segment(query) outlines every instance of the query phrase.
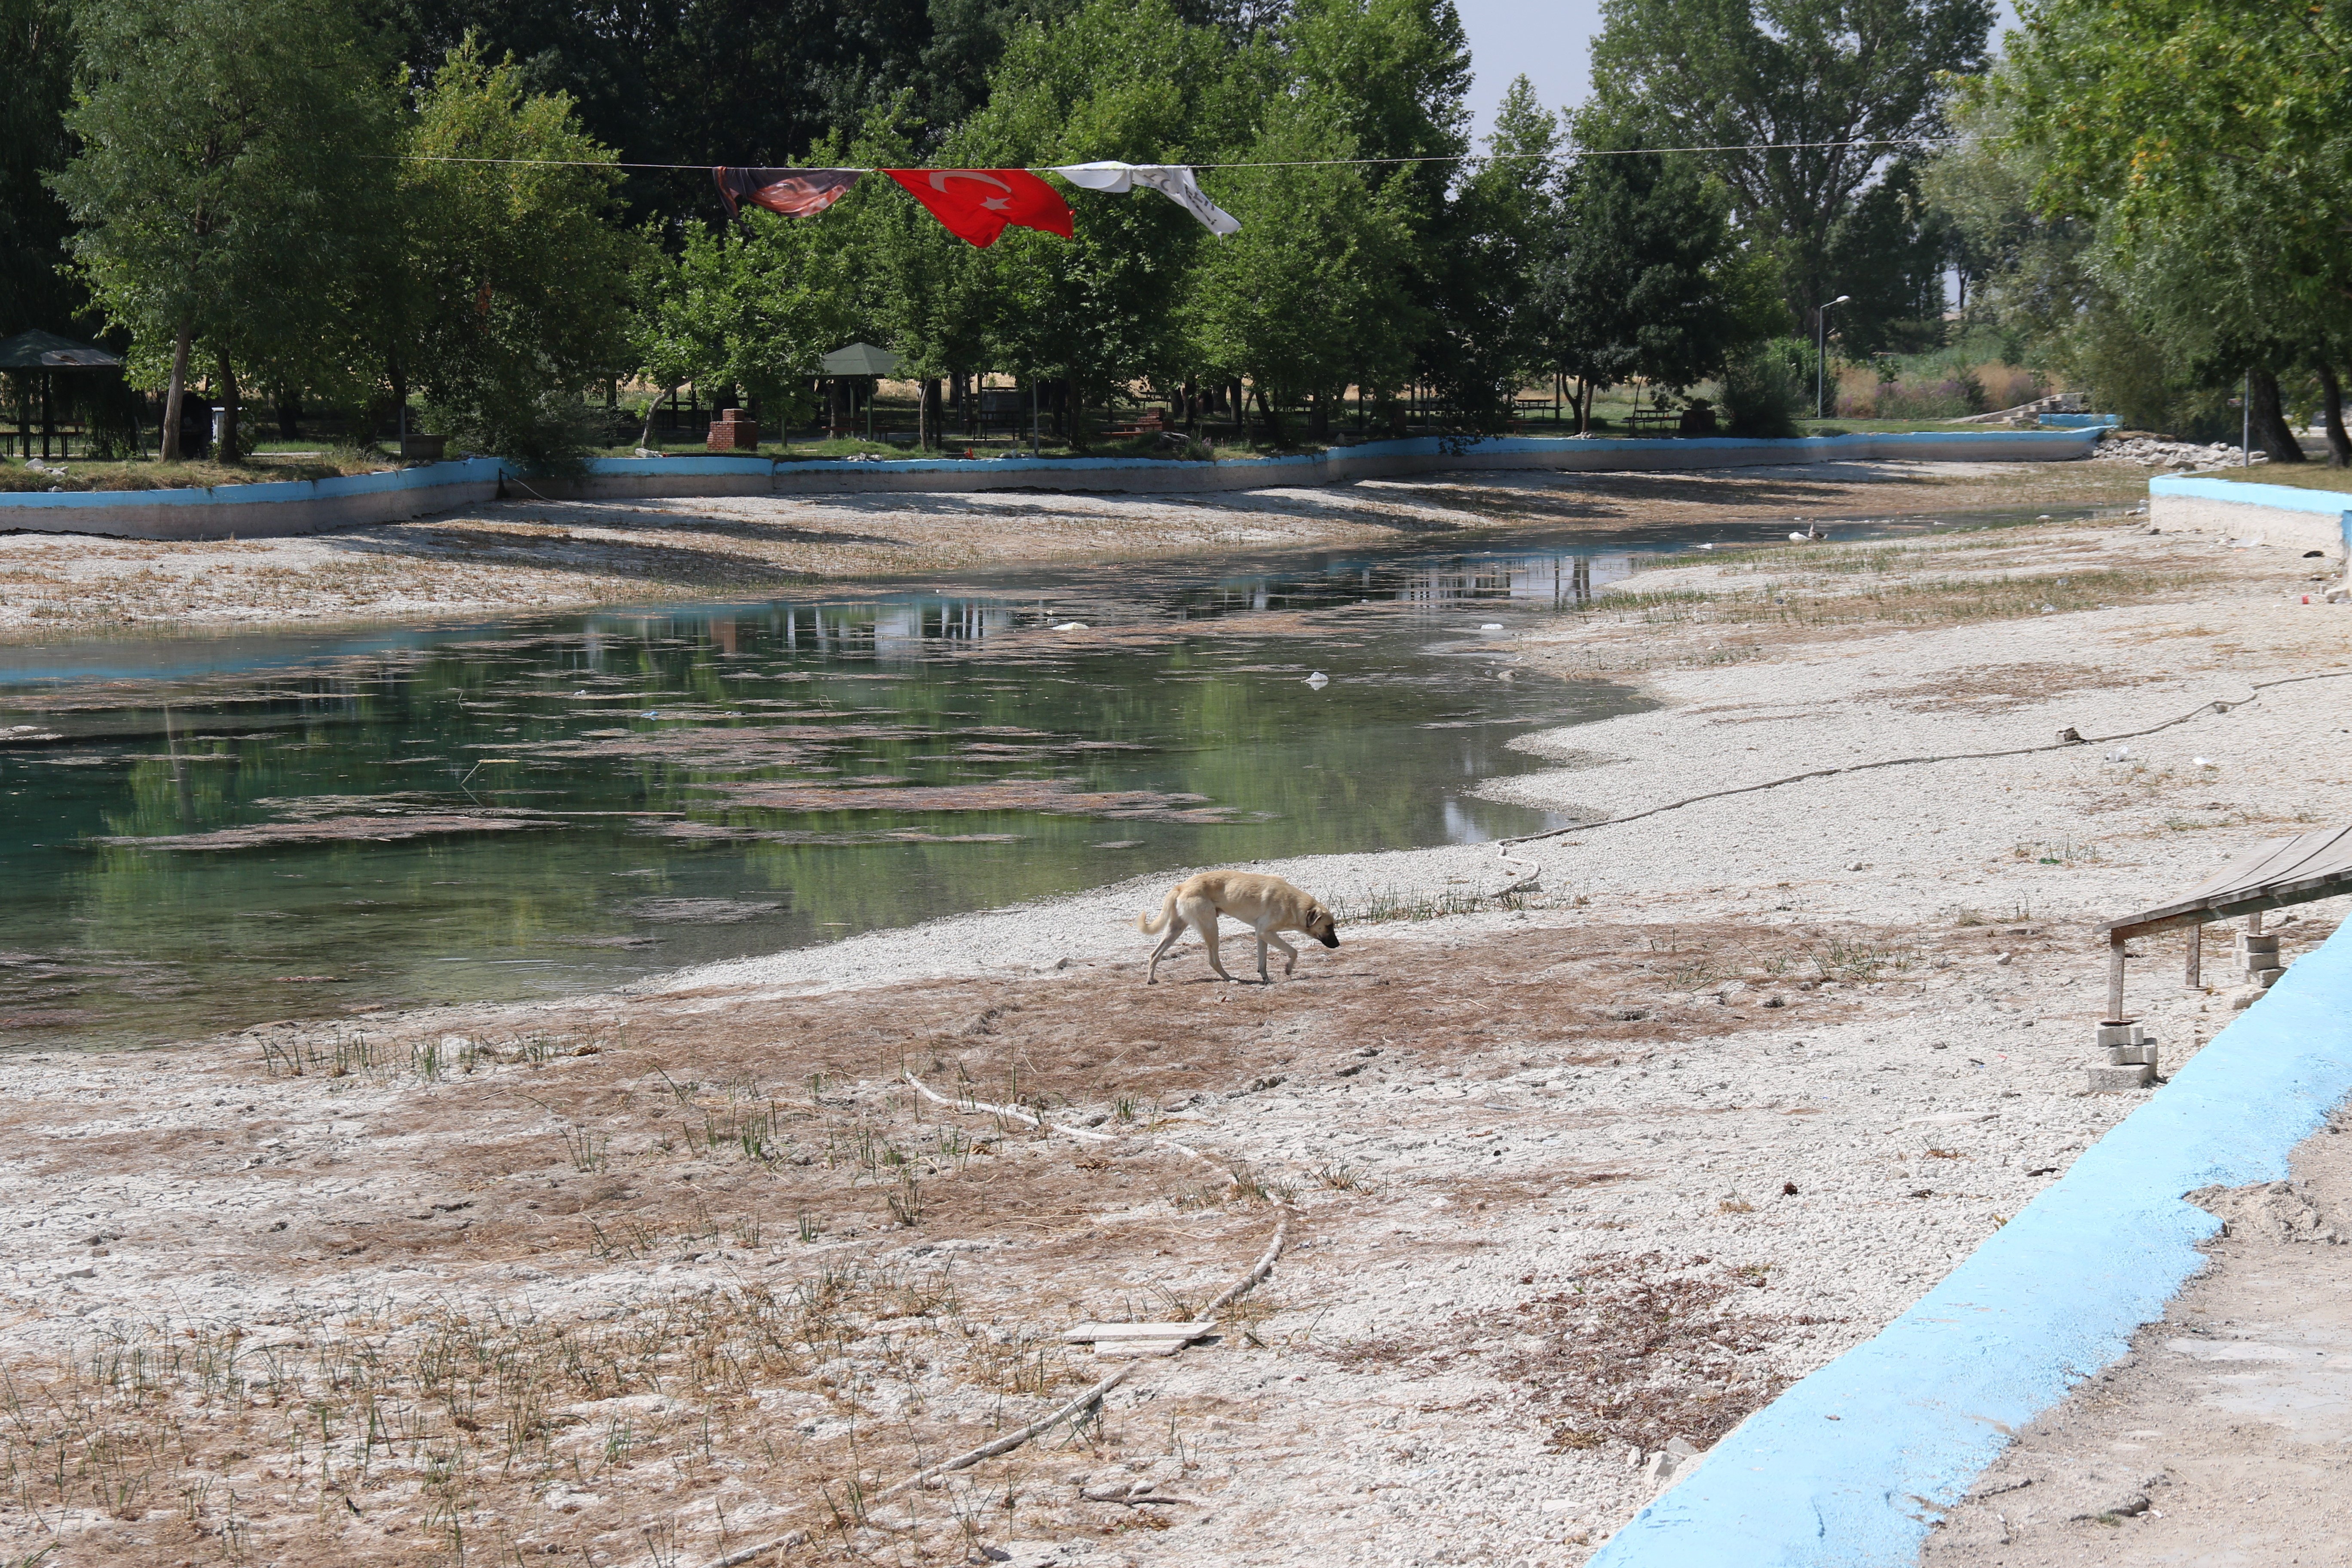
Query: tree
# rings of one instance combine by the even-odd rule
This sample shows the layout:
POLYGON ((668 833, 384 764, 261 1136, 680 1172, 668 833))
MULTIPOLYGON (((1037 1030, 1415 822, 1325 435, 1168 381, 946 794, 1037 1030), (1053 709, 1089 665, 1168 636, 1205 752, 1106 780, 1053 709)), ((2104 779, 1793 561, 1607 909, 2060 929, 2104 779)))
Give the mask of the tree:
POLYGON ((63 0, 0 0, 0 80, 10 84, 0 99, 0 338, 31 327, 63 331, 85 302, 61 272, 70 226, 66 210, 42 178, 66 164, 72 150, 63 119, 70 103, 73 44, 70 13, 63 0))
POLYGON ((2352 267, 2344 241, 2352 232, 2352 138, 2343 130, 2343 62, 2352 51, 2352 7, 2338 4, 2221 4, 2214 0, 2044 0, 2012 40, 2008 67, 1986 84, 1984 96, 2008 116, 2008 140, 2036 164, 2035 199, 2045 216, 2084 221, 2095 229, 2096 265, 2173 360, 2209 387, 2249 377, 2274 458, 2294 462, 2302 456, 2276 409, 2278 374, 2306 365, 2324 372, 2333 462, 2352 461, 2352 443, 2334 438, 2342 423, 2337 370, 2352 340, 2352 267))
MULTIPOLYGON (((1092 0, 1050 26, 1032 22, 1014 34, 991 82, 989 101, 950 142, 948 160, 980 166, 1040 166, 1110 159, 1139 163, 1191 163, 1214 153, 1212 140, 1233 121, 1226 43, 1217 29, 1186 24, 1167 0, 1092 0)), ((991 279, 990 356, 1001 366, 1066 373, 1073 396, 1073 440, 1085 441, 1082 408, 1139 379, 1171 376, 1184 366, 1177 309, 1187 267, 1202 246, 1220 247, 1183 208, 1148 192, 1082 198, 1073 208, 1075 239, 1011 229, 974 262, 991 279)))
MULTIPOLYGON (((1076 8, 1066 0, 672 0, 667 4, 594 5, 580 0, 362 0, 374 20, 408 41, 414 60, 436 61, 472 36, 486 58, 515 57, 526 92, 569 97, 585 132, 635 163, 772 165, 803 162, 822 141, 842 138, 873 112, 905 100, 928 153, 986 100, 986 78, 1024 16, 1049 19, 1076 8)), ((709 184, 684 171, 625 170, 624 194, 633 209, 654 214, 674 236, 679 223, 709 219, 719 210, 709 184)))
POLYGON ((1856 210, 1885 180, 1895 153, 1937 132, 1952 74, 1982 71, 1993 15, 1992 0, 1605 0, 1604 28, 1591 49, 1595 121, 1615 136, 1639 135, 1648 146, 1704 146, 1706 164, 1731 191, 1743 226, 1766 234, 1781 264, 1787 307, 1806 322, 1823 300, 1853 291, 1880 263, 1874 254, 1857 252, 1856 210))
POLYGON ((380 330, 397 397, 414 382, 448 433, 480 448, 542 463, 568 461, 583 445, 580 393, 593 382, 628 369, 634 361, 629 307, 646 242, 621 226, 615 154, 583 131, 568 97, 527 92, 515 62, 488 63, 475 39, 452 51, 421 96, 397 180, 405 226, 403 288, 386 290, 389 308, 380 330))
POLYGON ((1349 384, 1386 392, 1402 384, 1411 371, 1422 313, 1408 288, 1412 232, 1404 182, 1375 179, 1360 165, 1317 161, 1354 157, 1357 145, 1325 110, 1319 90, 1276 98, 1244 166, 1225 173, 1215 192, 1243 223, 1240 232, 1206 249, 1191 279, 1188 313, 1202 363, 1226 375, 1248 377, 1275 442, 1286 442, 1282 409, 1305 396, 1333 400, 1349 384))
POLYGON ((1778 280, 1769 254, 1736 247, 1729 217, 1730 195, 1690 154, 1650 152, 1637 146, 1589 152, 1562 176, 1558 237, 1540 275, 1539 292, 1550 330, 1547 347, 1551 368, 1578 381, 1579 429, 1588 429, 1592 391, 1637 377, 1679 388, 1720 372, 1733 354, 1785 324, 1785 315, 1771 296, 1778 280))
POLYGON ((224 400, 225 446, 236 451, 239 360, 301 355, 342 335, 336 314, 350 294, 335 285, 362 271, 390 229, 378 205, 394 130, 390 65, 380 45, 337 0, 111 0, 81 12, 83 89, 67 122, 81 150, 52 184, 81 226, 71 247, 79 275, 108 318, 134 334, 134 364, 152 379, 169 348, 163 457, 177 458, 180 407, 191 353, 200 342, 212 359, 224 400))
POLYGON ((1445 206, 1433 263, 1435 309, 1423 353, 1442 397, 1461 430, 1489 435, 1507 427, 1513 395, 1531 373, 1549 372, 1547 313, 1537 295, 1537 275, 1559 226, 1553 156, 1559 141, 1557 119, 1540 106, 1526 76, 1514 80, 1498 110, 1486 157, 1457 185, 1445 206))

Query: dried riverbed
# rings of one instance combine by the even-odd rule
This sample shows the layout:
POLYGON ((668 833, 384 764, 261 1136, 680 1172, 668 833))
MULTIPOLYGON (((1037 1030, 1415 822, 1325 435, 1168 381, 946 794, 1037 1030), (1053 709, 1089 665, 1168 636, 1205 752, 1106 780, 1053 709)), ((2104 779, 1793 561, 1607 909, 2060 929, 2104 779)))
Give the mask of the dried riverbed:
POLYGON ((982 571, 1018 563, 1097 563, 1317 546, 1359 549, 1480 531, 1708 523, 1738 517, 1875 518, 1899 512, 2130 504, 2150 469, 2131 463, 2080 461, 2062 464, 1839 464, 1697 474, 1574 474, 1535 471, 1453 475, 1190 498, 1003 492, 970 495, 673 500, 625 502, 508 501, 405 522, 299 539, 175 543, 25 533, 0 535, 0 641, 45 641, 137 631, 440 621, 492 615, 782 593, 819 580, 982 571))
MULTIPOLYGON (((2082 1091, 2102 956, 2086 926, 2334 807, 2347 781, 2340 689, 2314 680, 2142 741, 1848 774, 1575 832, 1536 847, 1540 889, 1496 900, 1516 876, 1475 847, 1275 864, 1360 916, 1270 988, 1215 984, 1192 949, 1147 990, 1132 918, 1167 879, 683 973, 622 994, 269 1027, 158 1052, 14 1058, 0 1128, 0 1219, 16 1240, 0 1270, 0 1552, 63 1546, 58 1562, 412 1563, 470 1552, 699 1563, 768 1541, 789 1561, 1251 1563, 1576 1563, 1650 1494, 1643 1459, 1677 1436, 1701 1447, 1786 1383, 1875 1331, 2140 1100, 2082 1091), (1240 1276, 1286 1213, 1290 1250, 1203 1344, 1135 1370, 1087 1423, 883 1501, 892 1482, 1050 1409, 1116 1366, 1059 1339, 1077 1321, 1180 1316, 1240 1276), (1099 1136, 1050 1136, 982 1104, 1019 1101, 1099 1136)), ((1517 803, 1595 818, 1852 761, 2005 749, 2145 727, 2273 677, 2352 668, 2352 608, 2301 603, 2318 562, 2115 521, 1666 565, 1580 612, 1499 616, 1515 680, 1609 672, 1664 705, 1524 742, 1558 766, 1488 786, 1517 803)), ((2135 973, 2133 1001, 2175 1064, 2231 1016, 2229 996, 2179 988, 2177 945, 2157 942, 2135 973)), ((2293 954, 2344 912, 2318 905, 2284 927, 2293 954)))

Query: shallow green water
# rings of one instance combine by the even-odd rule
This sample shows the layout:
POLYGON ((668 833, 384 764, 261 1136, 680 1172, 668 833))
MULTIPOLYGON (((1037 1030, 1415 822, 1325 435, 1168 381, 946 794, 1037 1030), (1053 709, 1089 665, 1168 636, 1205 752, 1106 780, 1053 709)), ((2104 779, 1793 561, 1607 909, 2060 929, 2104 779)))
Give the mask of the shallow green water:
POLYGON ((1689 531, 1369 556, 1309 555, 1240 567, 1059 573, 810 601, 549 618, 436 632, 128 643, 9 652, 0 669, 0 1047, 124 1044, 369 1005, 576 993, 684 964, 763 952, 1093 886, 1164 867, 1478 840, 1547 826, 1539 814, 1473 797, 1479 780, 1538 765, 1506 745, 1517 734, 1626 711, 1633 698, 1618 687, 1497 679, 1507 651, 1477 626, 1549 613, 1627 570, 1631 555, 1691 542, 1689 531))

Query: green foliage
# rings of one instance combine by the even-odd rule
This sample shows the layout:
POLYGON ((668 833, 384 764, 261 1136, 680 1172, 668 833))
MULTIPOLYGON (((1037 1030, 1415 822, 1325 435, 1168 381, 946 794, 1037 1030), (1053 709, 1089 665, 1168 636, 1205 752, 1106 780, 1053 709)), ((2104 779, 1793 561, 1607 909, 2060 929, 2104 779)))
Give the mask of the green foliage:
POLYGON ((1739 437, 1776 438, 1792 437, 1799 433, 1796 419, 1801 412, 1809 411, 1809 388, 1801 384, 1799 369, 1785 353, 1775 353, 1770 345, 1759 345, 1733 358, 1723 373, 1720 402, 1728 433, 1739 437))
MULTIPOLYGON (((1999 132, 1995 155, 2031 175, 2030 203, 2038 220, 2078 232, 2081 309, 2064 329, 2071 357, 2121 413, 2178 427, 2217 424, 2215 402, 2249 372, 2265 403, 2275 374, 2352 361, 2352 266, 2340 241, 2351 219, 2352 142, 2343 127, 2342 59, 2352 46, 2352 8, 2344 5, 2227 4, 2208 0, 2044 0, 2012 38, 2008 62, 1978 93, 1979 110, 1999 132)), ((2290 436, 2275 426, 2268 441, 2281 457, 2300 458, 2290 436)))
POLYGON ((386 242, 385 177, 364 175, 392 151, 394 124, 388 61, 380 42, 332 0, 113 0, 80 14, 82 92, 67 122, 81 149, 52 184, 80 226, 71 244, 76 269, 110 321, 133 333, 133 374, 148 385, 163 379, 176 342, 191 338, 207 363, 312 367, 344 337, 347 310, 386 242))
MULTIPOLYGON (((566 0, 362 0, 365 11, 406 41, 412 61, 437 61, 474 34, 489 59, 511 53, 523 66, 528 90, 570 97, 585 132, 631 162, 679 164, 800 163, 885 108, 902 103, 927 132, 925 153, 987 100, 987 79, 1007 36, 1024 16, 1052 20, 1074 8, 1068 0, 814 0, 782 6, 748 0, 677 0, 662 5, 590 5, 566 0)), ((719 205, 709 181, 656 170, 627 172, 625 192, 633 210, 653 214, 667 231, 717 216, 719 205)))
POLYGON ((65 164, 71 151, 63 119, 70 103, 73 44, 70 9, 64 0, 0 0, 0 338, 32 327, 68 333, 84 301, 58 268, 70 226, 66 208, 44 184, 42 175, 65 164))
POLYGON ((612 152, 583 132, 568 98, 528 92, 514 63, 488 64, 470 40, 449 56, 422 95, 397 184, 407 230, 397 309, 386 324, 395 361, 409 371, 443 429, 460 444, 541 464, 574 463, 588 447, 578 395, 592 381, 629 365, 632 277, 644 257, 643 240, 617 224, 619 178, 612 152))
POLYGON ((1600 386, 1640 377, 1679 389, 1719 372, 1727 354, 1766 335, 1780 314, 1767 291, 1773 274, 1769 258, 1738 251, 1729 222, 1730 194, 1689 155, 1641 151, 1637 146, 1582 158, 1563 177, 1558 246, 1540 277, 1552 364, 1562 373, 1600 386))
MULTIPOLYGON (((992 81, 989 101, 951 140, 949 161, 980 166, 1039 166, 1108 159, 1143 163, 1210 161, 1215 153, 1203 136, 1231 125, 1234 114, 1226 44, 1216 29, 1185 24, 1167 0, 1093 0, 1052 25, 1034 21, 1016 31, 992 81)), ((985 342, 995 364, 1033 374, 1066 371, 1081 404, 1100 406, 1116 386, 1181 373, 1188 357, 1180 340, 1179 305, 1188 265, 1209 236, 1189 214, 1157 194, 1082 196, 1073 206, 1074 240, 1014 228, 971 262, 993 309, 986 310, 985 342)))
MULTIPOLYGON (((1605 26, 1592 48, 1592 121, 1647 144, 1725 147, 1705 155, 1707 168, 1729 187, 1745 219, 1781 260, 1789 310, 1802 320, 1823 300, 1877 287, 1877 270, 1891 262, 1907 280, 1920 276, 1909 235, 1889 231, 1893 213, 1864 208, 1871 193, 1888 184, 1889 143, 1936 135, 1951 74, 1983 70, 1993 8, 1989 0, 1605 0, 1605 26)), ((1861 315, 1847 323, 1864 330, 1880 317, 1861 315)))
POLYGON ((1454 195, 1445 211, 1438 297, 1428 355, 1433 378, 1463 432, 1493 433, 1507 427, 1511 395, 1531 373, 1549 372, 1549 313, 1538 288, 1540 268, 1559 237, 1559 213, 1552 163, 1560 140, 1557 118, 1538 102, 1532 85, 1523 75, 1513 82, 1499 109, 1486 159, 1475 166, 1454 195))

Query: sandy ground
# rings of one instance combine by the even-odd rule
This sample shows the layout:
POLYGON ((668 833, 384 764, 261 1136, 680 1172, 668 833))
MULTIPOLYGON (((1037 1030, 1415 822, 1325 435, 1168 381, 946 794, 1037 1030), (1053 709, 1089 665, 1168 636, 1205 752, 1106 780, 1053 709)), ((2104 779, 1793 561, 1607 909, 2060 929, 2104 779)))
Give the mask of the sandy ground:
POLYGON ((1002 492, 978 495, 677 500, 625 503, 512 501, 402 523, 298 539, 173 543, 26 533, 0 534, 0 641, 47 640, 126 631, 411 621, 685 599, 762 595, 842 577, 989 570, 1024 562, 1095 562, 1300 546, 1370 547, 1467 531, 1564 525, 1617 526, 1790 513, 1828 517, 2021 506, 2127 504, 2142 495, 2147 466, 2100 459, 2063 464, 1839 464, 1695 475, 1516 473, 1446 476, 1193 498, 1002 492))
POLYGON ((1933 1568, 2036 1568, 2057 1564, 2242 1564, 2249 1568, 2341 1563, 2347 1552, 2341 1498, 2352 1431, 2352 1312, 2344 1246, 2352 1238, 2352 1142, 2342 1115, 2297 1152, 2290 1181, 2202 1194, 2226 1228, 2206 1249, 2212 1262, 2136 1341, 2131 1352, 2028 1428, 1930 1539, 1922 1561, 1933 1568))
MULTIPOLYGON (((1481 847, 1272 865, 1360 916, 1270 987, 1216 984, 1189 944, 1148 990, 1133 917, 1158 882, 667 977, 620 996, 276 1026, 159 1052, 13 1058, 0 1132, 0 1554, 59 1545, 55 1563, 570 1561, 698 1564, 770 1541, 774 1562, 1576 1564, 1652 1492, 1644 1460, 1676 1436, 1699 1447, 1906 1307, 2145 1096, 2085 1092, 2103 965, 2092 920, 2151 903, 2247 845, 2337 813, 2350 767, 2343 684, 2250 685, 2352 668, 2352 607, 2304 604, 2321 563, 2112 521, 1878 546, 1814 547, 1665 563, 1587 613, 1509 616, 1499 634, 1435 632, 1513 680, 1599 672, 1639 679, 1665 707, 1528 742, 1559 767, 1489 787, 1595 820, 1832 765, 1949 756, 1696 804, 1533 845, 1538 889, 1481 847), (890 1498, 891 1483, 1044 1414, 1117 1367, 1060 1336, 1080 1321, 1182 1317, 1246 1270, 1286 1215, 1289 1249, 1202 1344, 1139 1364, 1087 1423, 890 1498), (2154 726, 2219 697, 2241 705, 2137 741, 2058 745, 2154 726), (1049 1135, 996 1107, 1018 1102, 1097 1136, 1049 1135)), ((2135 971, 2131 1002, 2176 1065, 2226 1022, 2242 995, 2180 986, 2178 944, 2156 941, 2135 971)), ((2318 904, 2277 925, 2292 957, 2345 913, 2318 904)))

